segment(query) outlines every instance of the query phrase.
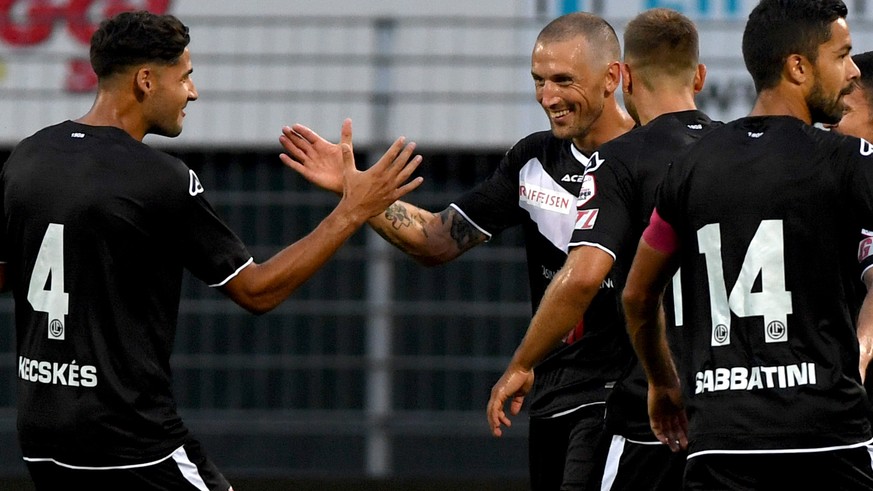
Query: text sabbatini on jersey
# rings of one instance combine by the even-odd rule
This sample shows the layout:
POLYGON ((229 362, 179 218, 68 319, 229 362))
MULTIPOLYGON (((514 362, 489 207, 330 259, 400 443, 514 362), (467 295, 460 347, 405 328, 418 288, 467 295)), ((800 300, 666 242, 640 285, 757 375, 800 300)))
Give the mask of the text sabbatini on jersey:
POLYGON ((810 361, 796 364, 788 365, 720 368, 698 371, 695 376, 695 394, 731 390, 784 389, 804 385, 816 385, 816 365, 810 361))

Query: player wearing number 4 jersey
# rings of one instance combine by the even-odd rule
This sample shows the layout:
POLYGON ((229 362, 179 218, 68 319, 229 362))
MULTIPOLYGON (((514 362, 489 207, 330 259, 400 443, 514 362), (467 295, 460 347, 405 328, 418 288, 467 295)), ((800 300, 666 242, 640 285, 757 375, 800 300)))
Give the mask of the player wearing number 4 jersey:
POLYGON ((685 489, 819 489, 866 490, 873 488, 873 468, 865 445, 871 441, 867 399, 861 383, 858 341, 870 337, 869 323, 854 324, 858 230, 873 225, 873 153, 868 142, 815 129, 812 122, 835 123, 843 113, 843 99, 860 73, 849 56, 851 45, 844 4, 838 0, 798 1, 763 0, 750 14, 743 39, 743 54, 759 94, 751 115, 712 131, 671 167, 660 189, 652 219, 641 240, 623 296, 629 332, 649 381, 649 413, 654 434, 675 449, 688 445, 689 457, 685 474, 685 489), (657 315, 658 298, 677 267, 681 265, 684 325, 679 348, 678 374, 657 315))
POLYGON ((91 60, 100 82, 94 107, 82 118, 46 128, 18 144, 0 172, 0 287, 14 290, 18 365, 18 430, 22 452, 37 489, 151 490, 156 489, 226 491, 231 487, 194 441, 177 413, 171 388, 170 359, 175 334, 183 267, 255 314, 273 309, 310 276, 367 220, 421 182, 403 183, 420 161, 417 156, 407 166, 413 147, 397 141, 382 160, 366 173, 353 170, 350 147, 345 149, 343 197, 333 212, 311 233, 262 264, 255 263, 243 244, 214 213, 195 174, 177 159, 141 143, 146 133, 175 137, 181 132, 185 105, 198 97, 192 81, 188 29, 177 18, 141 12, 121 14, 103 23, 92 38, 91 60))

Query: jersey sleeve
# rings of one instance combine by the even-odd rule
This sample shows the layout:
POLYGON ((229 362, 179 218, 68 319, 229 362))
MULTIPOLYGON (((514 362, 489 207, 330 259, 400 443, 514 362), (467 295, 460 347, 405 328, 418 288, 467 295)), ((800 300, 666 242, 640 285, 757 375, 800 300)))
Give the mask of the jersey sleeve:
POLYGON ((632 233, 633 223, 632 211, 634 198, 632 176, 624 161, 602 151, 598 152, 605 162, 594 171, 586 174, 585 179, 592 179, 582 189, 595 191, 586 199, 580 196, 577 201, 577 217, 569 247, 574 247, 586 245, 601 248, 615 258, 621 245, 629 243, 629 237, 632 233))
POLYGON ((519 170, 523 162, 522 150, 525 145, 522 141, 507 152, 502 159, 498 166, 490 176, 453 202, 452 206, 475 227, 490 238, 494 235, 505 229, 520 223, 519 198, 519 170))
POLYGON ((211 286, 221 286, 231 279, 243 268, 252 262, 252 256, 237 235, 222 221, 204 195, 204 189, 194 171, 185 167, 185 177, 176 179, 173 193, 179 201, 177 207, 179 211, 176 218, 176 233, 178 237, 178 245, 184 265, 193 275, 211 286))
POLYGON ((849 187, 854 201, 852 205, 858 214, 862 229, 859 234, 858 257, 862 279, 865 272, 873 266, 873 146, 865 140, 852 138, 843 148, 848 147, 848 155, 844 157, 838 155, 835 159, 846 159, 851 165, 847 166, 848 173, 844 178, 845 185, 849 187))

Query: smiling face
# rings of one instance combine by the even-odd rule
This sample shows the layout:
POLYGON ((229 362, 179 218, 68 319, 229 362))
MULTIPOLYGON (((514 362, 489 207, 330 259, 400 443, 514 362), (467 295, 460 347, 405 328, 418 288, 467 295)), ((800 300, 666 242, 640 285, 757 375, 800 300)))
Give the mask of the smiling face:
POLYGON ((149 123, 147 132, 169 137, 178 136, 181 132, 185 114, 184 109, 188 102, 198 99, 198 94, 191 76, 193 70, 189 51, 186 47, 176 64, 168 65, 154 65, 150 68, 151 72, 151 81, 154 85, 147 95, 148 99, 144 104, 144 115, 149 123))
POLYGON ((604 109, 607 92, 605 87, 608 64, 602 61, 589 50, 589 43, 585 36, 580 35, 568 40, 545 42, 538 41, 533 49, 531 71, 536 90, 536 98, 545 111, 549 119, 552 132, 558 139, 580 139, 589 133, 604 109))
POLYGON ((839 122, 844 113, 845 105, 844 99, 854 88, 854 81, 860 76, 860 71, 851 58, 850 53, 852 45, 848 26, 845 19, 839 18, 831 24, 831 38, 826 42, 819 46, 816 60, 814 64, 814 79, 812 87, 807 96, 806 100, 813 122, 832 124, 839 122))

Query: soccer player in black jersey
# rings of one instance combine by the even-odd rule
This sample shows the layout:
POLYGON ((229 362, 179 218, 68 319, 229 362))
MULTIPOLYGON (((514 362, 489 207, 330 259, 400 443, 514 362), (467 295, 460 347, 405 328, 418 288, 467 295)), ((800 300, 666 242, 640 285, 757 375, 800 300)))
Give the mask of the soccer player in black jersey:
POLYGON ((90 111, 79 119, 47 127, 19 143, 0 171, 0 287, 14 291, 18 364, 18 431, 23 455, 37 489, 151 490, 155 489, 227 491, 231 486, 204 454, 179 417, 171 390, 170 358, 176 329, 183 267, 251 312, 262 313, 274 308, 312 275, 365 221, 420 184, 420 179, 406 182, 421 158, 412 158, 413 145, 398 140, 372 170, 355 171, 350 148, 344 148, 343 196, 338 205, 312 232, 260 265, 214 212, 196 175, 181 161, 141 143, 147 133, 173 137, 181 134, 185 106, 199 97, 193 81, 188 28, 173 16, 124 12, 102 23, 91 39, 91 63, 99 79, 97 97, 90 111))
MULTIPOLYGON (((596 183, 596 195, 581 207, 579 213, 597 217, 574 230, 571 245, 581 248, 597 248, 608 253, 615 261, 608 278, 603 272, 590 281, 613 281, 616 289, 621 292, 639 239, 652 213, 656 191, 671 161, 686 148, 718 125, 696 108, 694 97, 703 88, 706 67, 699 63, 699 42, 696 28, 690 19, 671 9, 652 9, 639 14, 627 24, 624 33, 623 94, 627 110, 641 126, 601 146, 597 153, 603 163, 587 172, 596 183)), ((603 451, 608 453, 602 478, 595 484, 602 490, 681 490, 685 453, 674 453, 654 437, 649 424, 646 407, 646 378, 638 364, 634 363, 622 377, 608 396, 603 451)), ((512 360, 538 358, 561 332, 554 328, 537 332, 530 331, 512 360)), ((560 316, 567 303, 585 306, 586 298, 577 297, 551 298, 549 294, 560 290, 550 287, 537 314, 548 317, 556 327, 571 320, 560 316)), ((667 312, 672 326, 674 318, 672 309, 667 312)), ((511 364, 506 373, 519 369, 511 364)), ((556 278, 562 278, 566 274, 563 269, 556 278)))
POLYGON ((873 228, 873 150, 868 142, 816 129, 811 123, 834 124, 842 117, 844 102, 860 72, 849 55, 851 48, 846 6, 839 0, 795 1, 763 0, 751 12, 743 36, 743 55, 759 96, 749 116, 712 130, 671 166, 659 190, 654 213, 638 247, 623 295, 629 334, 647 375, 650 421, 657 438, 676 449, 688 446, 685 489, 817 489, 868 490, 873 488, 873 469, 866 445, 870 443, 869 403, 860 382, 865 362, 859 355, 859 339, 869 339, 872 324, 867 320, 855 326, 858 230, 873 228), (661 292, 681 265, 683 319, 677 361, 673 361, 657 311, 661 292))
MULTIPOLYGON (((509 150, 492 176, 439 213, 432 213, 401 201, 394 204, 383 215, 370 220, 370 225, 392 243, 422 263, 432 265, 447 262, 510 226, 522 225, 525 236, 534 312, 551 279, 567 259, 571 231, 580 218, 576 209, 593 195, 593 182, 583 177, 590 156, 603 143, 629 130, 635 124, 615 100, 614 93, 620 82, 620 47, 614 31, 606 21, 592 14, 577 12, 557 18, 541 31, 533 49, 531 71, 538 101, 548 115, 552 130, 531 134, 509 150)), ((575 323, 563 329, 565 338, 533 369, 519 375, 518 390, 503 395, 500 404, 512 396, 512 414, 518 414, 525 396, 531 388, 529 444, 531 485, 534 490, 582 489, 596 466, 595 447, 603 426, 604 402, 609 388, 629 362, 631 353, 616 306, 617 294, 612 287, 599 281, 593 284, 573 284, 573 288, 590 289, 591 304, 583 317, 584 308, 574 311, 575 323)), ((288 153, 285 161, 319 186, 337 191, 338 149, 307 128, 299 125, 286 129, 281 139, 288 153)), ((573 261, 579 268, 608 271, 612 257, 595 249, 592 257, 573 261)), ((499 421, 489 420, 495 437, 502 435, 501 424, 510 425, 505 415, 499 421)), ((343 124, 343 141, 352 141, 349 121, 343 124)))

